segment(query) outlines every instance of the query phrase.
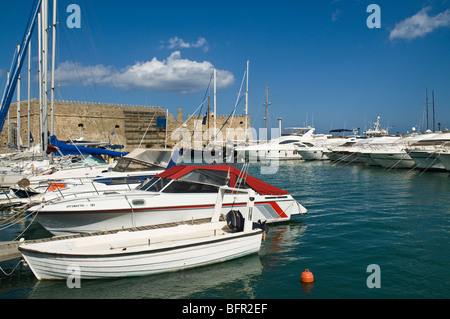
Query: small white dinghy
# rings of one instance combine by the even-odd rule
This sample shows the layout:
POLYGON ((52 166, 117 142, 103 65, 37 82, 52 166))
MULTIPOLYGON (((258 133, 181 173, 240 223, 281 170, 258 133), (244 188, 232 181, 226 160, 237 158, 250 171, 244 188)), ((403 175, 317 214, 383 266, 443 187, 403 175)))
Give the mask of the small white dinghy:
POLYGON ((155 225, 97 233, 72 235, 49 238, 21 244, 19 249, 27 263, 38 280, 49 280, 66 279, 74 275, 74 269, 81 279, 96 279, 146 275, 183 270, 225 261, 256 253, 260 250, 264 226, 255 227, 252 218, 254 202, 254 191, 234 188, 223 186, 219 190, 212 218, 160 225, 155 225), (232 217, 236 212, 231 210, 224 220, 220 218, 223 197, 226 191, 239 192, 248 192, 248 201, 244 214, 236 214, 244 217, 240 223, 232 223, 232 217))

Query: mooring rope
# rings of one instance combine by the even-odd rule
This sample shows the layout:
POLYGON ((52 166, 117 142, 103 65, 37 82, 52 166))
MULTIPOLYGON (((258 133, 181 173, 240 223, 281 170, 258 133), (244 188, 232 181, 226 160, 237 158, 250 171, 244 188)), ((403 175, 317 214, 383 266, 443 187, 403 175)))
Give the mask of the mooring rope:
POLYGON ((23 263, 23 262, 22 258, 16 265, 10 273, 8 273, 1 267, 0 266, 0 270, 4 275, 8 276, 12 275, 18 266, 19 264, 23 263))

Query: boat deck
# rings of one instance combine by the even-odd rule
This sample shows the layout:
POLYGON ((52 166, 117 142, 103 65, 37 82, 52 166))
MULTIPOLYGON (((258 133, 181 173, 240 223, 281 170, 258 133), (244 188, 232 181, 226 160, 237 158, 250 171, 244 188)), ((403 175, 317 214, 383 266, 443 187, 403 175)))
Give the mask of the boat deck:
MULTIPOLYGON (((208 223, 212 220, 209 218, 205 218, 201 219, 193 219, 188 221, 184 221, 161 224, 119 229, 90 233, 83 233, 67 235, 57 236, 33 240, 26 240, 24 243, 31 244, 48 242, 62 240, 96 236, 99 235, 103 235, 114 234, 122 231, 126 231, 131 232, 148 230, 157 229, 161 229, 183 225, 197 225, 205 223, 208 223)), ((19 245, 23 243, 18 241, 11 241, 7 242, 0 242, 0 262, 13 259, 20 258, 21 254, 18 249, 19 245)), ((220 220, 223 220, 222 216, 220 220)))

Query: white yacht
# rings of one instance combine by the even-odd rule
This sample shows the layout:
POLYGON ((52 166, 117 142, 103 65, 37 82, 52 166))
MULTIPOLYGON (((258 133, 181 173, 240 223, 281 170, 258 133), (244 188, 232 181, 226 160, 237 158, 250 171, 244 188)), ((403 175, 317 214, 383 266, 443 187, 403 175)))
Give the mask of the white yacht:
POLYGON ((439 158, 440 157, 438 152, 441 151, 448 152, 450 149, 450 131, 446 132, 442 132, 421 140, 411 145, 407 150, 409 154, 414 161, 417 168, 427 170, 429 169, 434 170, 447 170, 439 158))
POLYGON ((245 154, 245 158, 251 162, 277 160, 301 160, 302 157, 298 150, 305 148, 305 143, 309 143, 309 145, 313 145, 318 142, 326 140, 326 136, 321 134, 317 135, 314 134, 315 128, 307 127, 309 128, 286 128, 289 129, 297 129, 297 133, 282 136, 268 141, 260 141, 256 144, 236 148, 237 152, 241 154, 245 154))

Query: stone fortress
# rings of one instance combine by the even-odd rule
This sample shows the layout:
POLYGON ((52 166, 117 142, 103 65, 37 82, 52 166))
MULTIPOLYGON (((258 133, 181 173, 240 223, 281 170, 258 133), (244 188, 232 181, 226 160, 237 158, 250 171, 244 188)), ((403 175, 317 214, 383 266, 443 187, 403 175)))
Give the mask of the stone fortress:
MULTIPOLYGON (((164 148, 166 144, 169 149, 176 144, 183 146, 202 147, 208 143, 208 135, 211 141, 214 134, 214 115, 211 111, 209 117, 209 123, 202 124, 206 110, 204 106, 201 116, 195 115, 184 118, 182 109, 178 109, 176 117, 168 112, 167 124, 166 128, 166 111, 163 107, 107 104, 108 103, 99 103, 64 101, 54 101, 54 133, 60 141, 76 140, 81 138, 85 141, 106 142, 113 144, 124 145, 123 151, 128 152, 138 147, 147 148, 164 148)), ((9 126, 7 118, 0 136, 0 148, 5 149, 8 145, 8 139, 12 146, 18 145, 17 134, 17 103, 12 103, 9 112, 9 126)), ((226 139, 245 141, 245 115, 236 115, 229 119, 222 132, 218 136, 218 141, 223 140, 226 132, 230 132, 226 139)), ((30 130, 34 141, 30 146, 40 143, 41 139, 40 129, 39 100, 32 99, 30 105, 30 130)), ((28 118, 28 100, 20 101, 20 128, 21 146, 27 146, 28 118)), ((217 115, 216 120, 216 128, 218 132, 227 119, 229 115, 217 115)), ((48 101, 48 126, 50 131, 50 103, 48 101)), ((247 115, 247 127, 251 128, 250 119, 247 115)), ((251 130, 248 131, 251 139, 251 130)))

